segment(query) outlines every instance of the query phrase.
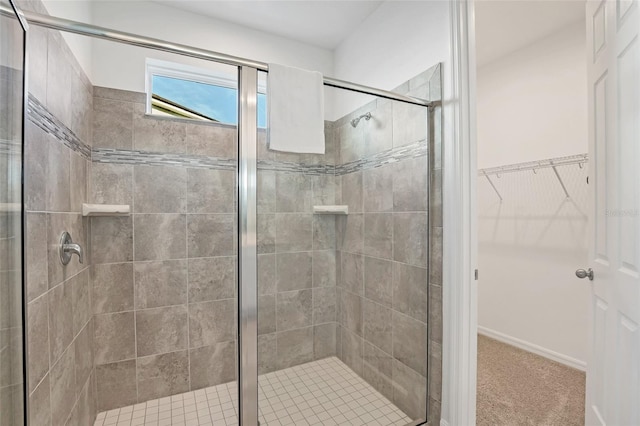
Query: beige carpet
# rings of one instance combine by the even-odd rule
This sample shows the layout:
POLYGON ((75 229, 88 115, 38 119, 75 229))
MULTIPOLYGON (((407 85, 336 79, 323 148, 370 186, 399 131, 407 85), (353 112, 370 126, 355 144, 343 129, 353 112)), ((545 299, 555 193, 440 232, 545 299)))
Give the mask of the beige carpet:
POLYGON ((488 426, 552 425, 557 426, 584 425, 584 408, 585 374, 579 371, 531 353, 486 337, 478 335, 478 382, 477 405, 477 425, 488 426))

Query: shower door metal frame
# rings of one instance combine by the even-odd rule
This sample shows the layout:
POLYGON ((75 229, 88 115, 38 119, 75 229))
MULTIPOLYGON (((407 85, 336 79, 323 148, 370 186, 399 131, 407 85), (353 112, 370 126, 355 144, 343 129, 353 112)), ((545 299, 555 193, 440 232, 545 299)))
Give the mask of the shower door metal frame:
MULTIPOLYGON (((268 71, 268 64, 222 53, 152 38, 31 12, 18 12, 18 18, 25 29, 24 62, 24 85, 23 142, 25 121, 27 117, 27 64, 26 33, 27 23, 50 29, 121 43, 234 66, 238 69, 239 81, 238 98, 239 104, 238 137, 238 284, 238 322, 237 327, 238 349, 238 381, 239 421, 242 426, 258 426, 257 279, 257 71, 268 71)), ((424 107, 429 110, 440 105, 441 101, 431 101, 324 76, 324 85, 424 107)), ((26 328, 26 298, 23 293, 23 315, 25 384, 27 375, 26 328)), ((23 292, 26 285, 26 259, 23 246, 23 292)), ((0 5, 0 14, 14 16, 14 10, 0 5)), ((28 421, 28 386, 25 386, 25 421, 28 421)), ((23 209, 23 238, 26 231, 23 209)), ((428 410, 428 384, 426 405, 428 410)), ((14 7, 14 0, 9 0, 14 7)))
POLYGON ((238 323, 239 329, 238 340, 239 366, 238 370, 239 406, 239 425, 258 425, 258 379, 257 338, 258 334, 257 321, 257 175, 257 68, 242 65, 239 69, 239 111, 238 130, 239 134, 238 153, 238 293, 238 323))
POLYGON ((8 0, 10 7, 7 11, 3 6, 1 15, 16 19, 22 29, 23 36, 22 45, 22 116, 20 134, 21 138, 20 159, 20 221, 21 225, 20 238, 20 280, 21 304, 22 310, 21 314, 22 338, 22 381, 23 387, 22 391, 23 405, 22 409, 23 421, 25 425, 29 425, 29 402, 28 369, 27 310, 28 300, 27 296, 26 251, 26 215, 24 206, 25 192, 25 176, 24 172, 25 162, 25 145, 26 125, 28 105, 28 88, 27 84, 28 80, 28 58, 27 41, 29 25, 21 8, 17 5, 15 0, 8 0))

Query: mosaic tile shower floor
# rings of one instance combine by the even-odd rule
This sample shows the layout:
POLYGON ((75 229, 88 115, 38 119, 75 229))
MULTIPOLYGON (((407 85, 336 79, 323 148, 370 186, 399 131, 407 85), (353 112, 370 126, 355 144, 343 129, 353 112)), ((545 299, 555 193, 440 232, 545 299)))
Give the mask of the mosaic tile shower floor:
MULTIPOLYGON (((259 376, 259 405, 261 426, 290 425, 406 425, 411 421, 404 413, 336 358, 331 357, 259 376)), ((237 383, 233 382, 199 390, 99 413, 94 426, 227 426, 238 425, 237 405, 237 383)))

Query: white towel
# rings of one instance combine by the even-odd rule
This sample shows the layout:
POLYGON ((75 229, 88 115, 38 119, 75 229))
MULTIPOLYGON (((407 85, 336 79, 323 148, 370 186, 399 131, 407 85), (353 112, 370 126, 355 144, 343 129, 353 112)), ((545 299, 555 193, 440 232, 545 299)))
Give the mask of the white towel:
POLYGON ((323 77, 321 73, 275 64, 269 64, 268 85, 269 148, 273 150, 297 153, 304 153, 325 154, 324 124, 324 98, 323 77))

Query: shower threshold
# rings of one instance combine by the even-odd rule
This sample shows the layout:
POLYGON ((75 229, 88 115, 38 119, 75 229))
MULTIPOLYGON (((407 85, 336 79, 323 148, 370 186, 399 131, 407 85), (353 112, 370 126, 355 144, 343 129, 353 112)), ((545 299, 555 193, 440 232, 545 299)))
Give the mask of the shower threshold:
MULTIPOLYGON (((335 356, 259 376, 259 420, 261 426, 286 425, 373 425, 385 426, 409 424, 412 420, 391 402, 356 374, 335 356)), ((237 382, 232 382, 99 413, 94 426, 227 426, 238 425, 237 382)))

